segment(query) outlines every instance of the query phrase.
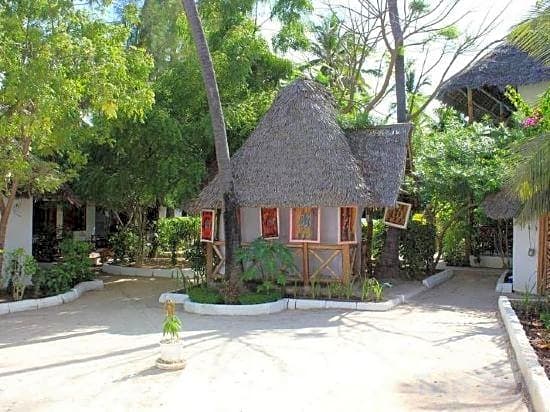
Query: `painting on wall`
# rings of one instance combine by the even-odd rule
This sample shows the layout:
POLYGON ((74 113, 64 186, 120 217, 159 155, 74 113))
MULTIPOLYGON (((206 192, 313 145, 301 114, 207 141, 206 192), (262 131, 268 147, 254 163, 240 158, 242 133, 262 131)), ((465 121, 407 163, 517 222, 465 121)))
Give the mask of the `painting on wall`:
POLYGON ((411 203, 397 202, 397 206, 393 208, 386 208, 384 216, 384 225, 390 226, 402 229, 406 229, 411 209, 411 203))
POLYGON ((279 239, 279 208, 260 208, 261 230, 261 235, 263 239, 279 239))
POLYGON ((338 217, 338 225, 339 229, 338 236, 338 243, 357 243, 356 233, 357 207, 340 207, 338 217))
POLYGON ((320 211, 318 207, 307 207, 305 208, 292 208, 290 212, 290 242, 311 242, 316 243, 320 242, 320 211))
POLYGON ((201 241, 206 242, 214 242, 215 222, 215 211, 207 209, 201 211, 201 241))

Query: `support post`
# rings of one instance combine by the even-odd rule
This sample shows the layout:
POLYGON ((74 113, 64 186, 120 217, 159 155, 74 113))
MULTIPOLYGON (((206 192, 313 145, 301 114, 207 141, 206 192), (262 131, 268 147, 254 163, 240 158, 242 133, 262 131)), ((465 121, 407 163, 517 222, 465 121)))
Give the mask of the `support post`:
POLYGON ((342 271, 344 284, 348 284, 350 280, 351 269, 350 252, 350 245, 348 244, 343 244, 342 247, 342 271))
POLYGON ((309 258, 308 243, 303 241, 302 246, 302 261, 303 279, 304 285, 308 283, 309 281, 309 258))
POLYGON ((206 265, 207 279, 210 280, 212 279, 213 270, 214 266, 213 257, 213 244, 208 242, 206 245, 206 265))
POLYGON ((472 90, 471 88, 467 88, 467 104, 468 120, 468 124, 472 124, 474 120, 473 100, 473 95, 472 90))

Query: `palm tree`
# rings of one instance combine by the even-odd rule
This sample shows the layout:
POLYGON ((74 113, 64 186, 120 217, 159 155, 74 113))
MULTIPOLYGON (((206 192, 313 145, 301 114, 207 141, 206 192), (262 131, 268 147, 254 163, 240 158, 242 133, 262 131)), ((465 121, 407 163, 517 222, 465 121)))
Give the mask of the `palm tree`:
POLYGON ((536 58, 540 60, 546 65, 550 66, 550 49, 548 46, 550 43, 550 0, 540 0, 530 13, 529 17, 514 28, 508 37, 510 41, 536 58))
MULTIPOLYGON (((518 162, 511 177, 511 186, 522 202, 522 207, 518 219, 523 222, 542 216, 550 212, 550 133, 546 130, 539 135, 531 138, 518 148, 518 162)), ((513 29, 509 36, 509 40, 546 65, 550 65, 550 22, 550 0, 541 0, 535 7, 528 18, 513 29)), ((550 100, 550 91, 547 91, 541 99, 545 101, 550 100)))
POLYGON ((229 151, 224 118, 215 72, 209 49, 196 5, 194 0, 182 0, 183 5, 197 52, 201 68, 203 79, 207 94, 208 105, 212 123, 218 172, 223 183, 224 191, 223 199, 224 213, 225 257, 225 276, 229 283, 229 289, 236 293, 226 293, 226 299, 233 300, 237 297, 240 268, 234 253, 240 244, 240 229, 237 217, 237 209, 229 151))

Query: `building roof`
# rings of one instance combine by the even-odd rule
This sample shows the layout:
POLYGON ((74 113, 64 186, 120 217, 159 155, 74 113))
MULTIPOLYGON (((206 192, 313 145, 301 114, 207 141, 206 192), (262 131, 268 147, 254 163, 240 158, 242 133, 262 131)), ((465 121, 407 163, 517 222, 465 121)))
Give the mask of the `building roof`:
POLYGON ((505 188, 497 192, 487 195, 481 205, 488 217, 495 220, 506 219, 510 219, 517 216, 521 208, 521 202, 517 197, 506 188, 505 188))
POLYGON ((438 99, 462 112, 467 114, 467 105, 466 88, 473 89, 474 116, 477 120, 484 115, 489 114, 498 119, 501 115, 499 102, 503 104, 502 115, 506 118, 513 110, 512 105, 504 95, 505 87, 509 85, 516 86, 537 83, 550 80, 550 68, 520 49, 506 42, 491 51, 465 69, 443 83, 438 93, 438 99))
MULTIPOLYGON (((299 80, 282 89, 272 105, 255 130, 231 160, 237 203, 243 207, 271 206, 276 207, 338 206, 351 205, 376 206, 391 206, 395 204, 402 177, 406 155, 403 145, 407 136, 396 137, 395 133, 388 131, 386 140, 378 133, 364 134, 359 131, 351 133, 354 144, 350 146, 346 135, 337 122, 337 112, 331 95, 324 87, 313 81, 299 80), (376 161, 376 167, 381 166, 385 171, 364 173, 371 168, 367 161, 370 149, 376 161), (360 137, 365 137, 365 144, 361 146, 360 137), (393 186, 385 189, 384 184, 393 186)), ((217 176, 200 194, 195 208, 221 208, 222 190, 221 179, 217 176)), ((409 131, 409 125, 398 130, 409 131)), ((375 130, 394 130, 381 128, 375 130)))

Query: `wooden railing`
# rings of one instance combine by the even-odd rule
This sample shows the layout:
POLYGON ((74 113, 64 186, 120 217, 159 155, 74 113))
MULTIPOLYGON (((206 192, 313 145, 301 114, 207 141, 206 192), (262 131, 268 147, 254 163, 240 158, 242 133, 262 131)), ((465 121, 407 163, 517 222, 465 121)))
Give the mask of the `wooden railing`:
MULTIPOLYGON (((348 281, 353 274, 354 270, 354 264, 358 248, 357 244, 290 243, 284 244, 301 258, 301 268, 300 278, 306 283, 313 279, 325 278, 338 279, 348 281), (335 270, 333 262, 340 256, 342 261, 339 267, 339 271, 335 270), (318 266, 312 270, 310 266, 312 260, 318 263, 318 266)), ((206 260, 207 276, 211 279, 220 275, 220 271, 225 262, 223 250, 224 241, 216 241, 212 243, 207 243, 206 250, 206 260)), ((243 246, 250 244, 243 242, 243 246)))

